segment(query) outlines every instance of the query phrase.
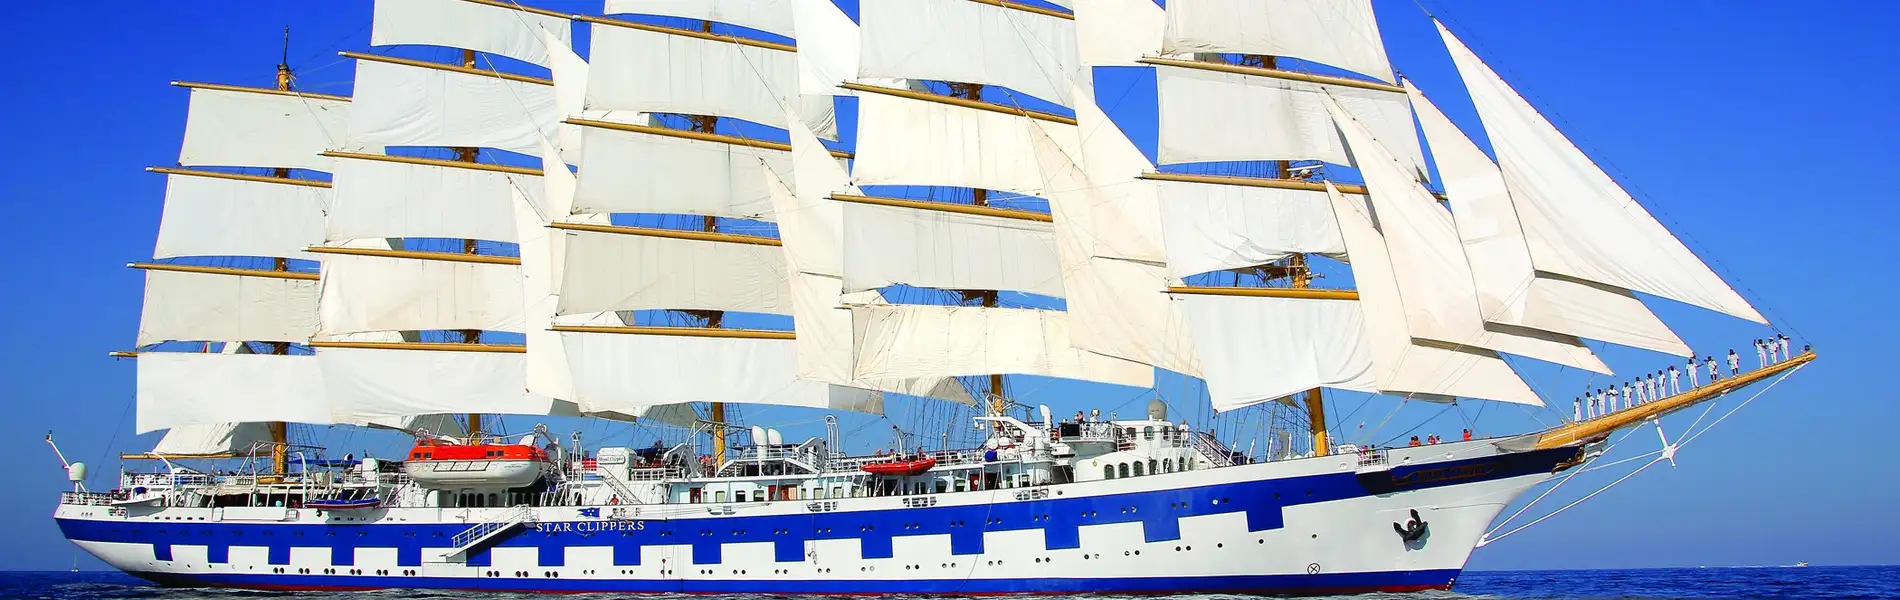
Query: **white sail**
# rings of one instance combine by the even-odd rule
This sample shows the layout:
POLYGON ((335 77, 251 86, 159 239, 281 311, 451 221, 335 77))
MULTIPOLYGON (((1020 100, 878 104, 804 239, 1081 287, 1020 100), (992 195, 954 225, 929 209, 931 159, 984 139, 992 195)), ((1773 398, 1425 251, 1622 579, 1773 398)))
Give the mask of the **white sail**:
POLYGON ((575 179, 554 148, 545 144, 542 151, 543 162, 542 193, 530 194, 518 191, 510 195, 520 251, 526 352, 524 363, 524 384, 528 392, 552 398, 569 399, 574 397, 570 372, 560 334, 550 330, 555 322, 559 288, 558 267, 565 259, 565 236, 546 226, 569 211, 561 206, 571 202, 575 179))
POLYGON ((791 10, 786 0, 606 0, 604 14, 639 14, 674 17, 720 22, 793 38, 795 30, 791 10))
POLYGON ((1425 162, 1417 140, 1407 97, 1403 93, 1179 67, 1158 66, 1159 140, 1157 149, 1159 164, 1173 164, 1218 161, 1318 160, 1347 166, 1354 163, 1320 99, 1330 95, 1375 133, 1376 137, 1416 173, 1426 173, 1425 162))
POLYGON ((568 231, 558 315, 641 309, 721 310, 777 314, 790 313, 787 273, 779 247, 769 245, 677 239, 639 235, 568 231))
POLYGON ((1330 183, 1326 185, 1352 258, 1351 267, 1360 298, 1369 345, 1379 389, 1424 400, 1440 400, 1462 396, 1520 404, 1541 405, 1540 399, 1495 352, 1477 347, 1416 343, 1409 333, 1404 302, 1383 239, 1360 201, 1348 199, 1330 183))
POLYGON ((137 343, 142 346, 165 341, 266 341, 300 342, 309 338, 317 329, 316 311, 319 287, 317 281, 267 276, 251 276, 147 270, 145 292, 137 343))
POLYGON ((1066 312, 1034 309, 916 305, 852 306, 855 357, 854 376, 867 379, 883 379, 1000 374, 1030 374, 1147 388, 1153 386, 1153 370, 1150 366, 1077 349, 1070 341, 1070 321, 1066 312))
MULTIPOLYGON (((1134 179, 1143 170, 1089 169, 1104 174, 1103 181, 1086 172, 1048 136, 1038 135, 1037 158, 1048 179, 1048 191, 1067 312, 1071 322, 1071 342, 1079 349, 1193 375, 1201 372, 1182 314, 1163 292, 1169 280, 1163 264, 1123 259, 1121 231, 1144 237, 1158 229, 1156 222, 1124 221, 1132 215, 1157 212, 1150 182, 1134 179)), ((1096 108, 1086 89, 1077 90, 1079 116, 1092 114, 1100 119, 1083 118, 1084 128, 1094 133, 1084 141, 1084 156, 1098 156, 1090 151, 1093 140, 1113 138, 1112 148, 1128 142, 1096 108)))
POLYGON ((771 198, 760 172, 761 164, 785 178, 793 177, 789 152, 721 142, 584 126, 585 154, 580 164, 580 176, 573 209, 583 213, 607 213, 622 212, 687 214, 758 219, 771 215, 771 198))
POLYGON ((1359 303, 1353 301, 1201 295, 1182 294, 1175 298, 1184 314, 1200 359, 1201 373, 1216 411, 1236 410, 1318 387, 1371 392, 1380 390, 1374 366, 1372 344, 1365 334, 1366 320, 1359 303))
POLYGON ((768 165, 761 177, 773 193, 774 211, 790 271, 824 275, 838 280, 843 275, 844 203, 831 200, 830 196, 836 193, 862 194, 852 183, 844 164, 833 157, 811 132, 795 122, 790 131, 794 179, 780 178, 768 165))
POLYGON ((167 352, 141 353, 137 359, 136 431, 141 433, 170 428, 237 422, 265 422, 276 421, 322 424, 333 423, 330 406, 325 394, 324 381, 315 357, 260 354, 222 354, 167 352))
MULTIPOLYGON (((1108 66, 1140 67, 1139 60, 1155 53, 1161 46, 1166 19, 1163 9, 1151 0, 1093 0, 1079 4, 1075 9, 1078 62, 1084 67, 1108 66)), ((1080 110, 1084 102, 1077 97, 1076 108, 1080 110)))
POLYGON ((766 404, 877 413, 883 412, 881 393, 802 380, 797 375, 796 351, 792 340, 660 335, 563 333, 564 341, 574 376, 577 399, 583 411, 632 413, 647 407, 686 402, 725 402, 766 404))
POLYGON ((304 249, 322 242, 325 210, 329 207, 332 195, 330 188, 181 175, 168 175, 164 206, 153 256, 160 259, 188 256, 249 256, 311 259, 304 249))
POLYGON ((1485 325, 1471 271, 1466 261, 1451 215, 1430 192, 1407 174, 1404 167, 1377 142, 1366 128, 1329 98, 1326 104, 1358 158, 1398 287, 1403 299, 1409 331, 1415 337, 1461 345, 1470 345, 1606 374, 1611 371, 1574 336, 1519 328, 1507 329, 1485 325))
POLYGON ((360 424, 375 419, 437 413, 461 413, 549 415, 555 404, 550 399, 525 392, 525 355, 517 352, 417 350, 407 349, 319 348, 314 361, 321 365, 322 386, 331 399, 334 421, 360 424))
MULTIPOLYGON (((590 115, 584 110, 590 70, 589 64, 552 33, 544 30, 540 32, 549 53, 549 67, 554 89, 555 120, 559 121, 578 116, 586 116, 603 120, 649 124, 646 115, 635 113, 596 112, 590 115)), ((583 127, 564 123, 556 126, 556 139, 554 143, 565 162, 580 164, 583 156, 583 127)))
POLYGON ((1263 265, 1300 253, 1314 253, 1342 259, 1347 253, 1325 192, 1234 185, 1162 181, 1158 183, 1169 276, 1177 278, 1207 272, 1263 265))
POLYGON ((1484 319, 1489 322, 1561 333, 1683 356, 1692 354, 1686 344, 1627 290, 1535 272, 1518 218, 1500 171, 1487 156, 1407 80, 1407 88, 1453 209, 1452 213, 1484 319))
POLYGON ((1072 20, 1002 6, 964 0, 881 0, 861 4, 862 45, 860 77, 940 80, 1001 86, 1061 105, 1072 105, 1070 81, 1080 66, 1076 56, 1076 30, 1072 20))
POLYGON ((1534 264, 1538 269, 1660 296, 1760 323, 1767 321, 1610 177, 1440 23, 1438 28, 1472 97, 1496 153, 1508 189, 1520 219, 1534 264))
MULTIPOLYGON (((1041 195, 1042 176, 1035 161, 1030 127, 1041 127, 1057 139, 1066 152, 1074 154, 1079 143, 1074 127, 1024 118, 1020 116, 945 103, 867 92, 859 96, 859 132, 852 174, 857 185, 934 185, 1010 191, 1030 195, 1041 195)), ((983 6, 963 0, 953 1, 983 6)))
POLYGON ((565 18, 463 0, 377 0, 374 5, 370 42, 372 46, 403 45, 424 45, 466 49, 499 55, 543 66, 549 65, 549 52, 540 38, 539 29, 555 34, 563 46, 571 44, 571 25, 565 18))
POLYGON ((469 329, 522 332, 523 320, 521 269, 514 265, 441 260, 334 254, 326 256, 322 266, 322 295, 319 310, 322 336, 378 331, 469 329))
POLYGON ((1373 12, 1371 0, 1169 0, 1163 51, 1173 53, 1235 53, 1292 57, 1333 66, 1392 82, 1393 74, 1373 12))
MULTIPOLYGON (((1069 223, 1082 228, 1078 233, 1079 243, 1087 243, 1089 256, 1159 264, 1166 261, 1163 237, 1159 189, 1153 182, 1140 179, 1143 174, 1157 170, 1154 165, 1094 101, 1091 83, 1077 85, 1077 118, 1082 140, 1080 146, 1082 160, 1078 163, 1088 181, 1087 187, 1092 198, 1088 205, 1086 222, 1069 223)), ((1039 157, 1045 157, 1042 167, 1046 176, 1053 177, 1063 170, 1049 167, 1046 158, 1056 157, 1039 141, 1039 157)), ((1072 160, 1074 155, 1064 154, 1065 160, 1072 160)))
POLYGON ((368 238, 454 238, 517 242, 511 197, 517 190, 538 195, 542 185, 537 176, 500 172, 481 168, 407 163, 368 159, 340 159, 333 179, 335 194, 326 225, 329 241, 368 238))
POLYGON ((562 116, 557 113, 553 86, 460 72, 364 60, 358 60, 355 84, 356 101, 349 120, 349 147, 377 152, 388 146, 438 146, 491 148, 533 155, 538 151, 539 140, 556 138, 556 125, 562 116))
POLYGON ((842 89, 838 85, 856 79, 859 68, 860 46, 860 27, 830 0, 784 0, 789 2, 795 22, 802 33, 798 42, 799 92, 806 95, 837 96, 856 95, 853 91, 842 89))
POLYGON ((787 126, 786 107, 793 107, 807 124, 833 124, 821 129, 827 137, 836 137, 831 97, 799 95, 799 68, 796 53, 787 50, 597 23, 592 30, 591 67, 586 97, 588 109, 675 113, 730 117, 781 128, 787 126))
POLYGON ((188 425, 170 428, 153 448, 150 453, 171 456, 194 455, 217 455, 221 454, 246 455, 260 444, 270 444, 272 437, 266 423, 214 423, 212 424, 188 425))
POLYGON ((1061 297, 1062 289, 1052 227, 1049 223, 1013 218, 844 202, 844 292, 853 293, 900 284, 947 289, 1011 290, 1061 297))
POLYGON ((180 165, 201 165, 300 168, 329 172, 332 159, 320 155, 324 150, 341 146, 345 139, 351 110, 350 101, 275 93, 193 89, 183 142, 178 161, 180 165))

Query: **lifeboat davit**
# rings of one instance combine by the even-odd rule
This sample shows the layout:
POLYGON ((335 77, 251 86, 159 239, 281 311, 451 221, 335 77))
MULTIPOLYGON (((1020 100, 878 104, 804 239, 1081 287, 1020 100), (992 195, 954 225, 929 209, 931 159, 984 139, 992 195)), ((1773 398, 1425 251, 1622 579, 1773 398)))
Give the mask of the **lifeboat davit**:
POLYGON ((892 476, 909 476, 921 474, 933 468, 937 463, 936 458, 928 456, 906 461, 902 460, 889 462, 871 463, 863 465, 861 469, 872 474, 892 476))
POLYGON ((404 463, 404 472, 423 487, 438 488, 502 487, 515 488, 532 484, 550 464, 546 451, 530 445, 512 444, 462 444, 441 440, 419 440, 404 463))

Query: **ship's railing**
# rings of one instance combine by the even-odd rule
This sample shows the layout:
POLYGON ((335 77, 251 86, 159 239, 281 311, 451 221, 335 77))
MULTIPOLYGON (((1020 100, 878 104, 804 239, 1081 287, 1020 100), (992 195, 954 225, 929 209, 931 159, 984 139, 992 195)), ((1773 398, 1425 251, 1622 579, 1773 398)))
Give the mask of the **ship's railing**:
POLYGON ((647 467, 645 468, 634 468, 630 470, 629 479, 633 481, 656 481, 683 478, 686 470, 678 467, 647 467))
POLYGON ((1061 423, 1056 425, 1060 441, 1071 443, 1084 442, 1115 442, 1120 434, 1120 429, 1112 423, 1100 422, 1085 422, 1083 423, 1061 423))
POLYGON ((1194 431, 1189 433, 1192 446, 1209 460, 1215 467, 1224 467, 1234 465, 1232 451, 1209 432, 1203 431, 1194 431))
POLYGON ((102 506, 111 506, 114 499, 113 494, 94 492, 62 492, 60 498, 60 504, 65 505, 102 506))
MULTIPOLYGON (((980 464, 984 462, 984 451, 969 449, 928 451, 923 454, 936 458, 938 466, 954 466, 980 464)), ((864 465, 902 460, 903 457, 873 456, 856 456, 833 458, 827 465, 827 471, 859 471, 864 465)), ((914 453, 909 453, 904 456, 914 456, 914 453)))
POLYGON ((1384 466, 1389 464, 1389 458, 1386 450, 1381 448, 1363 447, 1356 448, 1357 456, 1357 466, 1361 468, 1384 466))

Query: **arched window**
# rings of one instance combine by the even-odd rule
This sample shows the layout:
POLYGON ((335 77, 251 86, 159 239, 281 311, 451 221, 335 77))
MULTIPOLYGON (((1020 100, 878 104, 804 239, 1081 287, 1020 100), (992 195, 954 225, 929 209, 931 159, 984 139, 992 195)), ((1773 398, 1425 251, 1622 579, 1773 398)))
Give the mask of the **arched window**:
POLYGON ((1116 471, 1114 465, 1104 465, 1104 479, 1112 480, 1116 478, 1116 471))
POLYGON ((1118 470, 1120 477, 1129 477, 1129 467, 1127 463, 1120 463, 1118 466, 1118 470))
POLYGON ((1133 463, 1133 476, 1140 476, 1144 475, 1143 464, 1138 460, 1133 463))
POLYGON ((1143 430, 1144 439, 1151 441, 1155 439, 1155 432, 1153 426, 1145 426, 1143 430))
POLYGON ((727 495, 726 491, 720 490, 722 491, 714 491, 714 503, 722 503, 726 502, 727 495))
POLYGON ((491 493, 487 495, 487 505, 497 507, 502 505, 497 502, 497 494, 491 493))
POLYGON ((1174 464, 1172 458, 1162 459, 1162 465, 1165 472, 1170 473, 1174 472, 1174 464))
POLYGON ((1162 472, 1158 468, 1158 462, 1151 458, 1148 462, 1148 472, 1151 474, 1158 474, 1162 472))

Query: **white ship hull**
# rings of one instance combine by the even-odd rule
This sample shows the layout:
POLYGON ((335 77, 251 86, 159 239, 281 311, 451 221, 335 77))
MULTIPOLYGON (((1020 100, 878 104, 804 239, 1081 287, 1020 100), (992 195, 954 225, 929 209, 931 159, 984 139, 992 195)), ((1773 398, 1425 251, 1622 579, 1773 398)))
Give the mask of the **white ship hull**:
POLYGON ((455 551, 456 536, 481 523, 510 523, 511 508, 388 508, 348 511, 270 508, 125 508, 63 504, 56 515, 67 536, 83 548, 125 572, 170 585, 289 589, 426 588, 549 591, 848 593, 1158 593, 1233 592, 1296 594, 1448 588, 1482 534, 1505 505, 1576 455, 1576 448, 1508 453, 1485 441, 1389 450, 1391 469, 1360 472, 1356 455, 1300 459, 1140 477, 1023 488, 901 496, 742 503, 536 507, 525 522, 507 525, 484 542, 455 551), (1428 525, 1424 537, 1408 542, 1393 528, 1410 520, 1413 509, 1428 525))

